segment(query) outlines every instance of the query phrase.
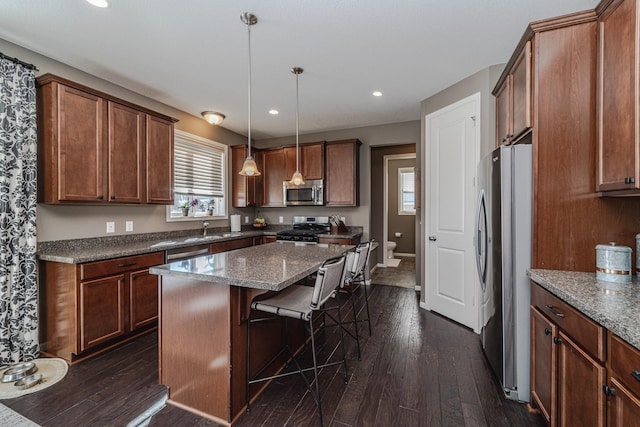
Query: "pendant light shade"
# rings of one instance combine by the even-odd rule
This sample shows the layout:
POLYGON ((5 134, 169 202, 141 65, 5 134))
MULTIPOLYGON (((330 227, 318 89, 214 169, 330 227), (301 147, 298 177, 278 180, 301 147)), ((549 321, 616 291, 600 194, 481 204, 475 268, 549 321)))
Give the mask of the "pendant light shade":
POLYGON ((251 26, 256 24, 258 21, 257 17, 251 13, 245 12, 240 17, 242 22, 247 25, 248 35, 248 149, 247 156, 243 164, 242 170, 238 173, 241 175, 248 176, 258 176, 262 174, 259 171, 256 163, 253 159, 251 153, 251 26))
POLYGON ((299 170, 299 86, 298 84, 299 76, 304 70, 299 67, 295 67, 290 70, 296 77, 296 169, 290 181, 291 184, 295 185, 299 185, 304 184, 304 180, 302 175, 299 170))

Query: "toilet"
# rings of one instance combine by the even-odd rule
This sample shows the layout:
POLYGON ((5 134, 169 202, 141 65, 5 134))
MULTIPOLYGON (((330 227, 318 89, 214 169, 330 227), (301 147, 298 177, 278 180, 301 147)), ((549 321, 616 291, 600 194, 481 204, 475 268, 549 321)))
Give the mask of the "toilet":
POLYGON ((392 241, 387 241, 387 258, 390 259, 394 259, 395 255, 394 256, 394 251, 396 247, 396 242, 392 241))

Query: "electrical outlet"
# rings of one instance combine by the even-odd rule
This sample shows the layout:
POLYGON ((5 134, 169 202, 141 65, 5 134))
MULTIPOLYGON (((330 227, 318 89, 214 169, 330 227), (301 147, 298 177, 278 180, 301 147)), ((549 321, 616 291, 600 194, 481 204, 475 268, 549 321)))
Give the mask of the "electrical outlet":
POLYGON ((346 217, 342 216, 341 218, 340 216, 340 220, 344 223, 346 224, 346 217))
POLYGON ((106 233, 115 233, 115 222, 106 222, 106 233))
POLYGON ((279 223, 282 223, 280 224, 284 223, 284 218, 283 216, 279 216, 279 223))
POLYGON ((245 216, 244 220, 245 224, 248 224, 249 222, 249 216, 245 216))
POLYGON ((125 231, 128 232, 132 232, 133 230, 133 221, 126 221, 125 224, 125 231))

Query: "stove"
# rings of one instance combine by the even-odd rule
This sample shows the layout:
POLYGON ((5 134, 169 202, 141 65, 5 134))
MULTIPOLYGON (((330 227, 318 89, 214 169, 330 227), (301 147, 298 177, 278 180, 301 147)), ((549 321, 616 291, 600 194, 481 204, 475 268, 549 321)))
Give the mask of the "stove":
POLYGON ((329 217, 317 217, 295 216, 293 218, 293 228, 286 230, 277 233, 277 241, 288 241, 314 243, 318 243, 318 234, 326 233, 330 231, 329 217))

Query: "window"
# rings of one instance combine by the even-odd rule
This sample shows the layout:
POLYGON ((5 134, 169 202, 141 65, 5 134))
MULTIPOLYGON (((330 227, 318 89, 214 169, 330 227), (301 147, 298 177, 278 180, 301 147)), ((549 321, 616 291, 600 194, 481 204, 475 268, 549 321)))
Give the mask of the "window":
POLYGON ((398 181, 399 185, 398 192, 398 215, 415 215, 416 213, 415 206, 414 167, 398 168, 398 181))
POLYGON ((225 196, 228 149, 226 145, 177 130, 174 134, 174 205, 167 208, 167 221, 175 221, 201 219, 222 219, 227 218, 226 200, 225 196))

